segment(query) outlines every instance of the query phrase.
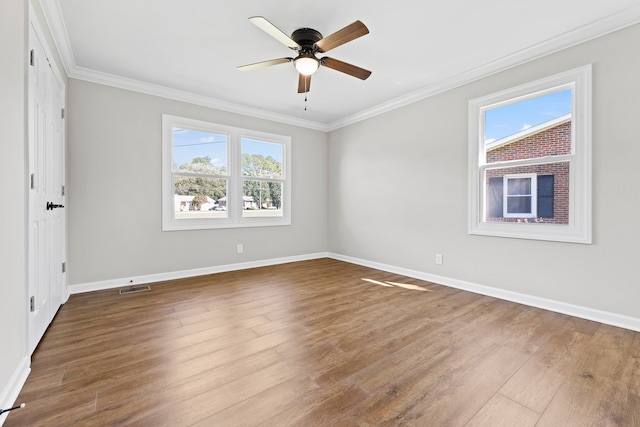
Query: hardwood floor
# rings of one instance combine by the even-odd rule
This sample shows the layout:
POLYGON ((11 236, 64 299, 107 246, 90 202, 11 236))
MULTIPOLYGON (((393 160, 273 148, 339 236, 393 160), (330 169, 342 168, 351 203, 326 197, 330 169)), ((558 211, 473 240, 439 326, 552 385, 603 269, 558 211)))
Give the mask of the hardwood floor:
POLYGON ((4 426, 343 426, 640 426, 640 333, 524 306, 330 259, 322 259, 154 284, 150 291, 123 295, 114 290, 75 295, 63 306, 33 356, 32 372, 18 399, 27 406, 10 414, 4 426))

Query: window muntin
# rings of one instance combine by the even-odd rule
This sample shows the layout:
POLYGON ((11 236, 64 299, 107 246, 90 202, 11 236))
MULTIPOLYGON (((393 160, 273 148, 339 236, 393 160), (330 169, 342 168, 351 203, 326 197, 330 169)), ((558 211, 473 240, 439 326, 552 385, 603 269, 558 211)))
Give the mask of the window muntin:
POLYGON ((589 243, 591 239, 591 67, 587 66, 515 88, 469 101, 469 201, 469 230, 471 234, 589 243), (508 194, 509 175, 532 174, 530 184, 535 187, 530 194, 508 194), (535 111, 533 115, 525 115, 521 111, 535 111), (496 132, 501 128, 505 128, 502 134, 496 132), (518 124, 514 118, 522 119, 518 124))
POLYGON ((167 115, 163 115, 163 230, 173 230, 283 225, 290 225, 290 137, 252 131, 167 115))

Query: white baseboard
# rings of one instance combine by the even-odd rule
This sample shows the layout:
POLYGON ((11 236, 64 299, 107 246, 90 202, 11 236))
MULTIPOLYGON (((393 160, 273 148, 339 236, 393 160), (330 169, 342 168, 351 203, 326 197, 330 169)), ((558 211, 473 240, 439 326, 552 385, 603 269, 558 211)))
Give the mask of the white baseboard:
POLYGON ((327 252, 262 260, 256 261, 239 263, 210 267, 153 274, 125 278, 71 285, 68 286, 69 293, 73 294, 118 288, 133 285, 158 282, 212 274, 267 266, 328 257, 327 252))
POLYGON ((471 292, 526 305, 598 322, 605 324, 640 332, 640 319, 632 317, 567 303, 515 292, 474 283, 450 278, 365 260, 329 252, 328 257, 339 260, 426 281, 471 292))
MULTIPOLYGON (((24 357, 15 371, 5 388, 0 395, 0 408, 5 409, 12 407, 25 383, 31 370, 30 365, 30 357, 24 357)), ((9 414, 9 413, 0 414, 0 425, 1 427, 9 414)))
POLYGON ((423 280, 442 285, 543 309, 573 316, 635 331, 640 331, 640 319, 632 317, 525 294, 515 292, 451 278, 347 256, 335 253, 325 252, 304 255, 271 259, 186 270, 154 274, 73 285, 68 286, 69 293, 74 294, 122 287, 131 285, 157 282, 239 270, 328 257, 334 259, 423 280))

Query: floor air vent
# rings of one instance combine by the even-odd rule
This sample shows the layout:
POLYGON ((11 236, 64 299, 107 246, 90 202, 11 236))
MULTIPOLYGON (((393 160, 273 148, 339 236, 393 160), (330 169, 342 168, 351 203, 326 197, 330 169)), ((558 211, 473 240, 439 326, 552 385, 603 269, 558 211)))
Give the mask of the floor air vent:
POLYGON ((151 286, 147 285, 141 285, 139 286, 134 286, 120 289, 119 292, 122 296, 122 294, 127 294, 145 291, 149 291, 151 286))

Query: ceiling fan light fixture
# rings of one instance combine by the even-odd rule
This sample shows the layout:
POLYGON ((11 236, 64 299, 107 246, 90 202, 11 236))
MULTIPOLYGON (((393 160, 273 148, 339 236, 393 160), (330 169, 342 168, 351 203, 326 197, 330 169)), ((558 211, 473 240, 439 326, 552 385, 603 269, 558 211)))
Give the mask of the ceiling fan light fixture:
POLYGON ((302 56, 302 55, 294 60, 294 65, 296 69, 299 73, 303 75, 308 76, 312 75, 319 67, 319 63, 318 59, 311 55, 309 56, 302 56))

